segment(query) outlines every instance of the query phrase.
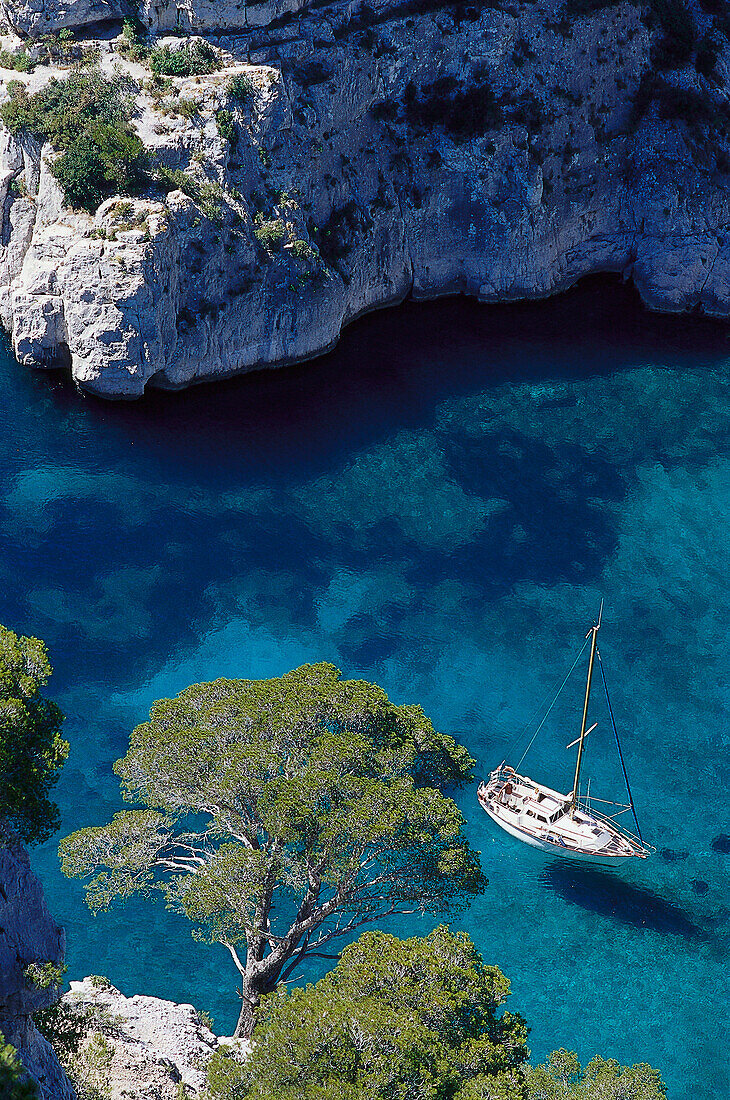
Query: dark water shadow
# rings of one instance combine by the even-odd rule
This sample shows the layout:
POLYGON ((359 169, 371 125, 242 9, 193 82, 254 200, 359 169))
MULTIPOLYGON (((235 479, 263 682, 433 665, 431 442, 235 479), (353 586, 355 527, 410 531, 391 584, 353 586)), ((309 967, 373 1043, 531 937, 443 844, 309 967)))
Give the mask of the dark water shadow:
POLYGON ((398 307, 368 314, 346 328, 336 349, 320 358, 284 368, 259 371, 200 384, 178 392, 148 389, 141 401, 113 403, 79 393, 63 373, 32 374, 35 396, 54 404, 57 412, 102 428, 114 447, 122 441, 148 445, 170 476, 188 459, 218 468, 223 453, 230 471, 244 453, 247 471, 283 469, 302 462, 326 467, 338 451, 366 446, 390 434, 394 425, 407 429, 430 424, 435 407, 448 397, 466 395, 507 382, 570 380, 590 376, 606 376, 646 360, 678 367, 689 355, 699 363, 727 357, 730 347, 728 325, 698 316, 651 315, 643 306, 634 288, 613 275, 587 278, 570 291, 553 299, 488 306, 460 296, 426 303, 407 302, 398 307))
POLYGON ((587 912, 606 917, 628 927, 679 936, 688 941, 708 941, 711 937, 679 906, 647 888, 634 885, 609 873, 593 868, 580 867, 576 868, 561 862, 554 862, 538 877, 541 884, 554 892, 565 901, 579 906, 587 912))
MULTIPOLYGON (((117 683, 135 679, 215 626, 235 605, 234 582, 262 576, 248 603, 263 622, 278 621, 304 631, 315 625, 315 601, 335 573, 394 566, 411 586, 413 608, 442 580, 459 582, 479 600, 494 598, 524 580, 540 584, 583 583, 600 573, 616 545, 616 503, 626 493, 622 471, 606 458, 578 447, 573 454, 504 428, 475 439, 453 430, 441 435, 448 475, 464 493, 501 498, 505 508, 469 540, 444 551, 411 538, 395 518, 362 522, 356 502, 352 514, 322 527, 298 512, 297 493, 323 473, 336 478, 359 451, 409 430, 432 426, 439 403, 511 382, 609 376, 645 361, 677 366, 685 362, 713 364, 728 354, 727 329, 707 320, 653 316, 643 309, 634 291, 616 280, 598 278, 555 300, 489 308, 459 297, 371 314, 347 329, 339 346, 323 359, 281 370, 260 372, 176 393, 153 391, 138 403, 114 404, 79 395, 64 376, 33 374, 10 362, 6 368, 6 437, 0 483, 12 489, 17 473, 40 466, 96 477, 87 496, 68 494, 43 506, 49 521, 32 541, 11 528, 0 532, 0 554, 13 581, 0 599, 0 619, 48 640, 60 678, 73 683, 79 672, 76 653, 83 652, 86 679, 105 683, 113 665, 117 683), (139 635, 125 623, 130 589, 141 626, 139 635), (210 512, 210 503, 228 494, 241 503, 210 512), (262 487, 269 495, 264 506, 247 503, 262 487), (286 594, 270 579, 286 578, 286 594), (139 499, 118 499, 127 491, 139 499)), ((394 607, 370 631, 364 618, 341 650, 358 667, 387 657, 400 610, 394 607)))

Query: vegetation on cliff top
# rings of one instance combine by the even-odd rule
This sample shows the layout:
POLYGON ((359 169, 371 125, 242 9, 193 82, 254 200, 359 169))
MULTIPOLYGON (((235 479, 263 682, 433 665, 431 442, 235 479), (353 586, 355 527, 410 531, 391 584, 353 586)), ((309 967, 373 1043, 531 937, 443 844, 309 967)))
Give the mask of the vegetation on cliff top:
POLYGON ((0 118, 13 134, 24 130, 49 143, 62 153, 50 166, 70 204, 93 212, 104 199, 114 194, 135 194, 147 181, 144 171, 146 160, 144 146, 129 124, 130 111, 129 90, 121 78, 108 79, 97 69, 77 69, 64 80, 53 79, 39 91, 30 96, 22 82, 14 81, 7 86, 11 99, 0 107, 0 118))
POLYGON ((330 944, 390 914, 451 912, 485 887, 478 858, 463 834, 463 815, 439 787, 460 784, 471 776, 473 761, 461 745, 436 731, 419 706, 395 706, 378 686, 361 681, 345 681, 330 664, 307 665, 276 679, 259 681, 223 680, 191 686, 174 699, 155 702, 148 721, 133 732, 128 754, 115 765, 126 798, 145 807, 120 813, 108 825, 77 831, 60 844, 64 872, 87 879, 88 904, 97 911, 116 899, 159 889, 170 906, 193 921, 197 938, 225 945, 240 975, 242 1005, 237 1034, 250 1035, 260 997, 285 980, 310 956, 332 957, 330 944))
POLYGON ((58 828, 59 811, 49 796, 68 753, 68 744, 60 735, 63 716, 55 703, 45 698, 42 691, 52 672, 45 646, 38 639, 18 635, 0 625, 0 836, 4 827, 26 844, 39 843, 49 838, 58 828))
POLYGON ((243 1065, 225 1048, 213 1058, 207 1071, 211 1093, 220 1100, 298 1100, 312 1096, 354 1100, 407 1096, 451 1100, 475 1100, 479 1097, 523 1096, 521 1067, 528 1056, 526 1024, 518 1014, 497 1014, 509 993, 509 983, 497 967, 485 965, 467 934, 439 927, 424 938, 402 939, 373 930, 345 949, 336 967, 315 985, 266 997, 255 1032, 256 1045, 243 1065))
POLYGON ((221 1047, 207 1066, 208 1088, 212 1100, 510 1100, 667 1100, 660 1074, 648 1065, 625 1067, 597 1056, 583 1071, 574 1052, 554 1051, 543 1066, 528 1066, 527 1027, 522 1016, 501 1010, 509 993, 509 982, 497 967, 486 965, 468 935, 440 926, 424 938, 401 939, 372 930, 344 950, 336 967, 317 983, 285 994, 281 989, 264 999, 254 1032, 255 1046, 244 1062, 231 1047, 221 1047))

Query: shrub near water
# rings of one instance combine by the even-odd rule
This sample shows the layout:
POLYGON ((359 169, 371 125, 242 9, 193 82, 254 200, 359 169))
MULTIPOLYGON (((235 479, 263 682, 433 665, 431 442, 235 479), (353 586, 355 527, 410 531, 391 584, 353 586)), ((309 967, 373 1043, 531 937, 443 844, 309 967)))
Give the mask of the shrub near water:
POLYGON ((128 124, 129 109, 124 97, 123 81, 106 79, 98 70, 72 72, 65 81, 53 79, 39 92, 29 96, 22 82, 12 82, 7 86, 12 99, 0 108, 0 117, 11 132, 16 134, 24 130, 49 143, 63 154, 50 166, 70 204, 93 212, 106 197, 117 193, 132 194, 144 183, 145 152, 143 144, 128 124))
POLYGON ((208 1064, 208 1086, 214 1100, 403 1100, 410 1098, 427 1100, 522 1100, 525 1096, 521 1068, 528 1055, 525 1022, 520 1015, 499 1011, 509 993, 509 983, 497 967, 485 965, 469 937, 440 926, 425 937, 405 940, 380 932, 368 932, 344 950, 335 969, 315 985, 267 997, 254 1036, 256 1041, 252 1053, 243 1065, 224 1047, 208 1064))

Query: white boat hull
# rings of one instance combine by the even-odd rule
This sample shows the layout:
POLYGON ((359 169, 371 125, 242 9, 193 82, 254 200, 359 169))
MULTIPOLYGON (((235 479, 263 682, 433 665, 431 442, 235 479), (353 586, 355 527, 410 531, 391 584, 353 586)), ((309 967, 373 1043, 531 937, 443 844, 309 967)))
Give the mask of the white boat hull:
POLYGON ((512 837, 548 854, 579 862, 615 866, 633 858, 645 858, 650 851, 640 839, 620 827, 615 820, 593 810, 590 806, 574 802, 571 795, 564 795, 517 773, 501 764, 478 789, 478 800, 490 819, 512 837))
POLYGON ((581 851, 569 848, 533 835, 513 824, 498 817, 482 802, 482 807, 494 823, 514 838, 552 856, 568 859, 578 862, 596 864, 604 866, 615 866, 626 859, 626 855, 603 855, 599 853, 581 851))

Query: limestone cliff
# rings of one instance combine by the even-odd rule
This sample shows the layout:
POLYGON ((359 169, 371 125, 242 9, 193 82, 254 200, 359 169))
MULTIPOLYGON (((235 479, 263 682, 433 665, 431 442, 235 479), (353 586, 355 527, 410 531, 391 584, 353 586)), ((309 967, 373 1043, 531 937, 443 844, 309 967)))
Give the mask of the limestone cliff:
POLYGON ((21 845, 4 841, 0 846, 0 1032, 18 1051, 25 1068, 39 1084, 41 1100, 74 1100, 75 1094, 51 1047, 35 1028, 31 1014, 46 1007, 57 999, 57 987, 32 980, 29 968, 42 968, 50 963, 56 967, 64 961, 65 937, 62 929, 55 924, 47 909, 41 884, 30 868, 28 857, 21 845))
MULTIPOLYGON (((82 32, 100 47, 102 68, 124 70, 136 86, 134 126, 156 162, 185 173, 181 190, 104 203, 93 217, 68 210, 47 164, 54 154, 27 137, 0 133, 0 315, 21 361, 31 366, 68 365, 79 385, 107 397, 138 396, 148 384, 169 387, 314 356, 332 345, 348 320, 369 309, 414 296, 466 293, 488 302, 549 295, 594 272, 623 272, 653 309, 700 310, 725 318, 730 312, 730 92, 728 28, 709 1, 687 3, 694 41, 672 53, 671 33, 650 4, 585 0, 491 0, 474 5, 444 0, 380 0, 369 6, 326 0, 238 3, 186 0, 177 4, 145 3, 140 15, 153 32, 201 30, 221 51, 222 69, 206 76, 173 79, 174 95, 165 102, 151 92, 143 65, 114 55, 115 26, 82 32), (246 73, 251 91, 244 101, 230 95, 230 77, 246 73), (220 126, 222 110, 232 115, 232 125, 220 126)), ((98 0, 4 0, 4 19, 17 32, 36 34, 39 7, 50 26, 100 19, 98 0)), ((27 80, 34 89, 54 74, 41 66, 27 80)), ((5 83, 20 74, 0 71, 5 83)))
POLYGON ((191 1005, 180 1005, 154 997, 142 996, 127 997, 103 979, 87 978, 80 982, 72 982, 70 990, 62 999, 64 1008, 74 1014, 83 1014, 90 1023, 90 1029, 83 1045, 81 1060, 86 1065, 86 1075, 96 1077, 95 1082, 111 1100, 178 1100, 181 1096, 196 1097, 204 1093, 207 1062, 221 1043, 233 1044, 243 1056, 249 1047, 244 1041, 229 1039, 218 1039, 206 1025, 191 1005), (96 1045, 94 1061, 84 1060, 83 1053, 95 1041, 96 1045))

